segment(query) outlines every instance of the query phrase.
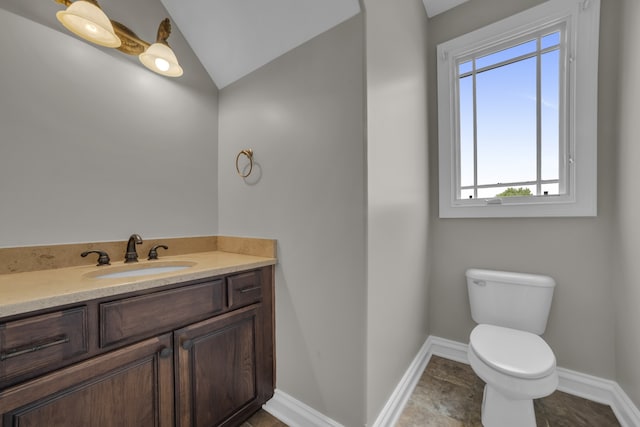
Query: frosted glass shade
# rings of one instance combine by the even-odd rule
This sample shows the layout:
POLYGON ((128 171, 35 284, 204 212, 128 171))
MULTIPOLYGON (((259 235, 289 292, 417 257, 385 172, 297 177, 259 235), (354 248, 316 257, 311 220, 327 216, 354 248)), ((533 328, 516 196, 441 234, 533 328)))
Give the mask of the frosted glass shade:
POLYGON ((86 40, 99 45, 112 48, 118 48, 121 44, 121 40, 115 33, 111 22, 104 12, 97 6, 89 2, 82 0, 76 0, 64 11, 57 11, 56 16, 63 26, 73 33, 86 40))
POLYGON ((170 77, 178 77, 183 74, 183 70, 179 64, 175 55, 171 48, 166 44, 157 42, 148 47, 146 51, 139 55, 139 58, 143 65, 144 65, 151 70, 159 74, 170 77))

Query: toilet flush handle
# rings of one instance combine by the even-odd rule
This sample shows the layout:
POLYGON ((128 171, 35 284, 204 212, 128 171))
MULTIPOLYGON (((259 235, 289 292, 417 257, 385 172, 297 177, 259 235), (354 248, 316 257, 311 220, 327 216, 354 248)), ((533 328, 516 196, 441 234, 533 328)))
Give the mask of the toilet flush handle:
POLYGON ((486 286, 486 282, 483 280, 479 280, 475 279, 477 280, 473 280, 473 283, 479 286, 486 286))

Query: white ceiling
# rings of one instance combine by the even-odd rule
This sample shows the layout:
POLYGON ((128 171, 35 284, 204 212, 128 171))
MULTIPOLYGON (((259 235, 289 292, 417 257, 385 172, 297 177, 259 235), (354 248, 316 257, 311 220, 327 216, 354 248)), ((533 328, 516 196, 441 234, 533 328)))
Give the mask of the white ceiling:
POLYGON ((166 0, 160 0, 217 86, 221 89, 292 49, 359 13, 361 9, 357 0, 166 0))

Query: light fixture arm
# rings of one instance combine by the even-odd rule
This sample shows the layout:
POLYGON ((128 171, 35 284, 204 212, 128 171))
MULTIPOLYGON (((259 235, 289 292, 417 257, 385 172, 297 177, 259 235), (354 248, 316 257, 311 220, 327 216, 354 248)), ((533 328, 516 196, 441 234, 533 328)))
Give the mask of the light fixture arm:
MULTIPOLYGON (((70 0, 54 0, 55 2, 63 5, 67 7, 71 5, 73 2, 70 0)), ((84 0, 99 7, 100 7, 97 1, 98 0, 84 0)))
POLYGON ((134 32, 124 25, 119 22, 111 20, 115 32, 122 42, 121 46, 117 49, 124 53, 131 55, 138 55, 146 50, 151 44, 139 38, 134 32))
POLYGON ((165 18, 160 24, 158 28, 156 42, 161 43, 168 45, 168 44, 167 40, 171 33, 171 26, 169 18, 165 18))

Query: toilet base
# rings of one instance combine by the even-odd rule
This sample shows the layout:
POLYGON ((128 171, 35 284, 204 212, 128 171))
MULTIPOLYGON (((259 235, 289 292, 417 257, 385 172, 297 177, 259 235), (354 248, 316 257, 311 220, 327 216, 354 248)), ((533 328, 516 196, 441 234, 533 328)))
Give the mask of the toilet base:
POLYGON ((505 396, 493 387, 486 384, 484 389, 481 418, 484 427, 536 427, 536 423, 533 403, 533 399, 511 399, 505 396))

